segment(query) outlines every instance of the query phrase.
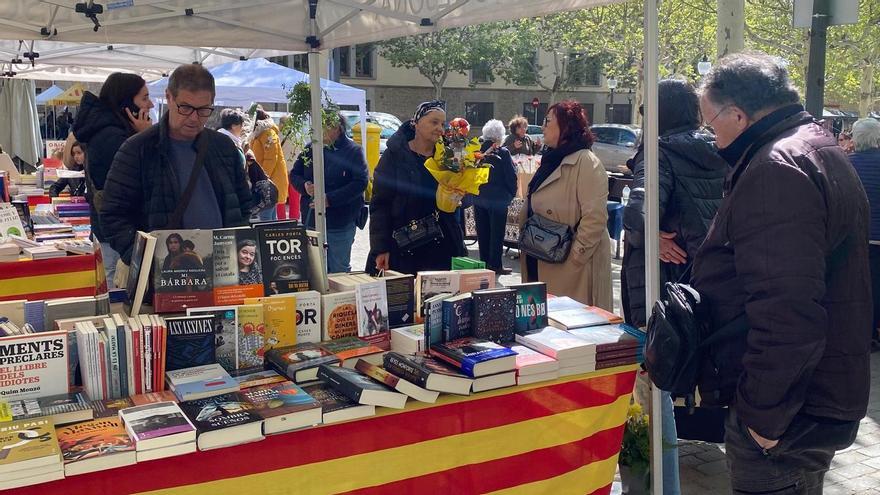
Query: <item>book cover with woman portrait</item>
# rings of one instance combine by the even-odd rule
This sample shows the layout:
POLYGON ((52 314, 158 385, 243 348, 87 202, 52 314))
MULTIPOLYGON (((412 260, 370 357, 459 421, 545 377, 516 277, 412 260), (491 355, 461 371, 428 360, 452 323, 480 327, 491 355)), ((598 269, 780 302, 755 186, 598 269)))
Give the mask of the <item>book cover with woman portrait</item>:
POLYGON ((185 311, 189 307, 208 306, 212 304, 212 287, 213 269, 212 265, 213 247, 212 230, 160 230, 152 233, 157 239, 154 255, 154 308, 157 313, 185 311))
POLYGON ((214 262, 213 271, 213 305, 239 305, 244 303, 245 298, 258 297, 263 296, 264 292, 262 265, 256 238, 256 232, 249 228, 219 229, 213 231, 213 258, 214 262))

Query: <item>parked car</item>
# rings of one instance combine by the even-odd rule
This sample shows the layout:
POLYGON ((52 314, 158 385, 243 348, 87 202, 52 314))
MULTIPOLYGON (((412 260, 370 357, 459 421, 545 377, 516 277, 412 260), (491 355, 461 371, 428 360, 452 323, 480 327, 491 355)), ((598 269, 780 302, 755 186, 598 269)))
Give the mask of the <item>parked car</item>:
MULTIPOLYGON (((367 112, 366 118, 367 122, 373 123, 379 125, 382 129, 380 135, 380 154, 384 152, 386 148, 388 139, 395 133, 402 123, 397 117, 391 114, 380 112, 367 112)), ((351 128, 360 122, 360 113, 357 111, 342 111, 341 114, 347 119, 348 134, 352 138, 351 128)))
POLYGON ((592 149, 608 172, 629 172, 625 165, 627 160, 635 154, 642 130, 633 126, 618 124, 600 124, 591 126, 595 139, 592 149))

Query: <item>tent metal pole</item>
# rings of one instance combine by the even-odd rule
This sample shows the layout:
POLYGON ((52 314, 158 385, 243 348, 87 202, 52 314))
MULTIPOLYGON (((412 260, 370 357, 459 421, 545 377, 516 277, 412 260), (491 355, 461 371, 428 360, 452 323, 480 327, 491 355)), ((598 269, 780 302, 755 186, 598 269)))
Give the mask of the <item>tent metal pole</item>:
MULTIPOLYGON (((645 225, 646 309, 649 317, 653 302, 659 298, 659 227, 658 142, 659 133, 658 114, 658 30, 658 0, 644 0, 644 100, 645 108, 643 124, 643 137, 645 160, 645 225)), ((651 462, 652 494, 661 495, 663 491, 662 438, 662 408, 660 390, 652 386, 651 399, 652 403, 650 423, 651 427, 651 462)))
POLYGON ((311 101, 312 147, 312 162, 314 177, 315 228, 318 234, 318 241, 322 268, 320 276, 323 278, 322 287, 327 287, 326 206, 324 180, 323 132, 322 119, 322 93, 320 75, 320 54, 317 48, 312 48, 308 54, 311 101))

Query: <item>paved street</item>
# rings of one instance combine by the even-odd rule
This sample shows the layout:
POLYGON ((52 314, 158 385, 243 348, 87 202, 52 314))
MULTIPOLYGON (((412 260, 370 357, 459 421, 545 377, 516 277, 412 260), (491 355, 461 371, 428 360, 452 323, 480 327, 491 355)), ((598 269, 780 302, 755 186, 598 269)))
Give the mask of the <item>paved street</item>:
MULTIPOLYGON (((832 469, 827 476, 824 493, 828 495, 880 495, 880 353, 873 353, 872 358, 872 393, 867 417, 863 420, 856 441, 852 447, 837 454, 832 465, 832 469)), ((729 478, 722 445, 699 442, 680 441, 680 462, 682 495, 705 495, 729 493, 729 478)), ((358 230, 352 253, 352 269, 363 269, 369 249, 368 230, 358 230)), ((504 264, 515 271, 512 275, 499 277, 500 284, 520 282, 520 262, 505 255, 504 264)), ((615 296, 615 310, 620 311, 620 260, 613 260, 613 276, 615 296)), ((468 246, 472 257, 479 258, 476 244, 468 246)), ((619 493, 619 483, 615 483, 612 493, 619 493)))

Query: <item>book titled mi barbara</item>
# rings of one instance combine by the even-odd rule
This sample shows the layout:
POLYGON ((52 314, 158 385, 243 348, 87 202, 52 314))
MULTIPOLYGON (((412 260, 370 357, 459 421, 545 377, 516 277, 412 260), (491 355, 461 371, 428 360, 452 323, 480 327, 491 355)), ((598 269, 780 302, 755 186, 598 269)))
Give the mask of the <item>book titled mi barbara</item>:
POLYGON ((309 282, 308 238, 304 227, 295 225, 291 223, 280 223, 263 225, 256 227, 259 241, 260 257, 263 263, 263 282, 265 295, 295 292, 309 290, 309 282))
POLYGON ((213 254, 213 235, 211 230, 161 230, 152 232, 156 239, 153 264, 154 280, 154 309, 157 313, 182 312, 187 308, 209 306, 213 303, 212 287, 213 283, 212 267, 210 261, 213 254))

